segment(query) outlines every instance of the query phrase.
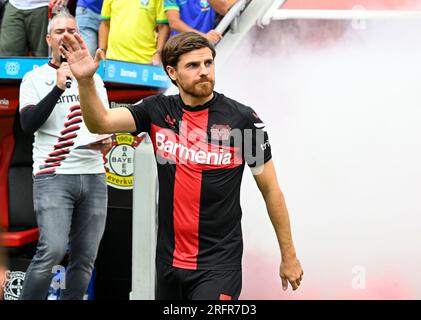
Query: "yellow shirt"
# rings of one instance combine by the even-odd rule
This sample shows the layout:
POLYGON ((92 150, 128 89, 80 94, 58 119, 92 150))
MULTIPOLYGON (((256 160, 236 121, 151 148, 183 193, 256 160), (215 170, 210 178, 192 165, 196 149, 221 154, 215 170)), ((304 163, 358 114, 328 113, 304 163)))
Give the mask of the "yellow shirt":
POLYGON ((102 20, 110 20, 110 28, 108 38, 107 54, 106 55, 107 59, 119 60, 146 64, 151 63, 152 57, 157 49, 157 38, 155 29, 158 24, 164 24, 168 23, 163 4, 164 0, 104 0, 101 12, 102 20))

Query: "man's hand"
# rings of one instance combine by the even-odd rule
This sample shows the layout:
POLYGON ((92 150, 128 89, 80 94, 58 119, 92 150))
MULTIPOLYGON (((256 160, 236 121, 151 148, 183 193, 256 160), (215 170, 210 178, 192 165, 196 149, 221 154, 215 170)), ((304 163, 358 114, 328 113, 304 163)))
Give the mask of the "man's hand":
MULTIPOLYGON (((112 146, 112 139, 111 137, 107 138, 107 139, 96 142, 90 144, 89 147, 92 150, 99 150, 104 154, 106 154, 111 150, 112 146)), ((101 136, 103 135, 99 135, 98 134, 97 139, 101 139, 101 136)))
POLYGON ((157 66, 161 64, 162 63, 161 60, 161 56, 159 51, 157 51, 152 57, 152 61, 151 61, 154 66, 157 66))
POLYGON ((70 34, 66 33, 63 37, 63 41, 64 47, 62 44, 59 48, 60 52, 67 60, 69 66, 74 77, 79 81, 92 79, 94 75, 100 64, 101 56, 101 50, 99 49, 96 51, 95 58, 96 59, 92 58, 87 47, 85 43, 79 34, 70 34))
POLYGON ((302 280, 303 272, 303 270, 299 261, 297 258, 294 258, 290 260, 285 260, 281 262, 280 269, 280 274, 279 272, 282 282, 282 287, 284 291, 286 291, 288 287, 288 282, 290 283, 293 289, 294 290, 298 289, 299 286, 302 280))
POLYGON ((59 88, 63 90, 66 90, 66 83, 67 77, 73 78, 72 77, 72 72, 71 74, 70 68, 67 62, 63 62, 57 70, 57 76, 56 83, 59 88))
POLYGON ((210 30, 208 33, 204 34, 204 37, 208 39, 208 40, 214 44, 215 44, 221 40, 222 38, 222 34, 214 30, 210 30))

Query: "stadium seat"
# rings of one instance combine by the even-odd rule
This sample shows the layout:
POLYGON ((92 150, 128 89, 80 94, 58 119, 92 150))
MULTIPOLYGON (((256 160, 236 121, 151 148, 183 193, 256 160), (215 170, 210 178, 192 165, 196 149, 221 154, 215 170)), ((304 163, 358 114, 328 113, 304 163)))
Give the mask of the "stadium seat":
POLYGON ((20 124, 18 107, 15 115, 13 126, 13 136, 10 135, 0 141, 0 150, 3 150, 2 163, 0 170, 0 174, 5 176, 7 171, 7 186, 3 185, 0 189, 0 200, 3 204, 0 211, 0 227, 5 231, 0 234, 0 243, 9 251, 19 251, 23 250, 27 247, 34 247, 38 238, 38 230, 33 205, 32 182, 32 151, 33 135, 23 134, 20 124))

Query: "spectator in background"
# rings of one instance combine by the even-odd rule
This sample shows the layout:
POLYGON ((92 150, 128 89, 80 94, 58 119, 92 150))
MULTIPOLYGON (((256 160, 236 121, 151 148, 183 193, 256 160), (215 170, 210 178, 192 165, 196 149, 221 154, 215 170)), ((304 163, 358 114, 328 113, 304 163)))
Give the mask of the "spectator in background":
POLYGON ((0 31, 1 29, 1 24, 4 11, 4 8, 7 2, 7 0, 0 0, 0 31))
POLYGON ((101 12, 101 23, 99 31, 99 46, 102 52, 102 58, 112 59, 131 62, 157 65, 161 63, 160 53, 165 43, 169 36, 169 28, 167 19, 164 9, 163 0, 104 0, 103 6, 101 12))
POLYGON ((221 39, 222 35, 218 32, 214 30, 215 27, 216 13, 224 16, 237 0, 164 0, 164 8, 166 12, 171 30, 173 35, 179 32, 195 32, 206 38, 211 42, 216 43, 221 39))
MULTIPOLYGON (((53 276, 52 268, 61 262, 67 251, 69 252, 69 261, 66 269, 65 288, 61 288, 61 299, 82 299, 88 287, 101 238, 105 227, 107 207, 107 188, 102 153, 98 151, 76 147, 94 140, 95 136, 89 132, 83 121, 79 104, 79 89, 75 80, 67 87, 66 79, 72 77, 67 61, 62 63, 59 48, 65 35, 76 33, 78 29, 75 18, 66 11, 62 11, 51 19, 48 28, 47 41, 52 50, 52 58, 48 63, 26 73, 21 83, 19 100, 22 131, 36 135, 33 146, 33 183, 34 205, 40 235, 36 253, 27 269, 20 298, 22 300, 45 300, 53 276)), ((104 107, 108 107, 107 93, 100 77, 96 74, 93 79, 95 90, 99 95, 104 107)), ((109 148, 112 139, 108 140, 109 145, 99 143, 91 145, 93 149, 109 148)))
POLYGON ((88 47, 90 53, 93 57, 98 47, 98 32, 101 21, 101 11, 103 0, 78 0, 76 10, 76 17, 79 27, 81 35, 88 47))
POLYGON ((62 0, 29 0, 25 1, 13 0, 9 0, 5 7, 4 15, 2 20, 0 36, 0 56, 26 56, 30 52, 35 56, 44 57, 48 56, 48 47, 43 35, 47 33, 48 17, 48 6, 50 2, 54 3, 62 0))

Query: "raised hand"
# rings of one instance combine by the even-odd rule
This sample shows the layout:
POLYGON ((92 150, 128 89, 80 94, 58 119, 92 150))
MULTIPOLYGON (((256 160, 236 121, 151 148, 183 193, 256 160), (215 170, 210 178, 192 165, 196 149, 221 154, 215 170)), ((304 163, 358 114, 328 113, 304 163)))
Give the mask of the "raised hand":
POLYGON ((95 55, 95 59, 91 56, 87 47, 85 43, 79 34, 75 33, 71 34, 66 33, 63 37, 62 41, 63 43, 59 48, 61 54, 66 58, 71 71, 76 80, 80 81, 92 79, 94 75, 100 64, 101 56, 101 51, 98 49, 95 55))

